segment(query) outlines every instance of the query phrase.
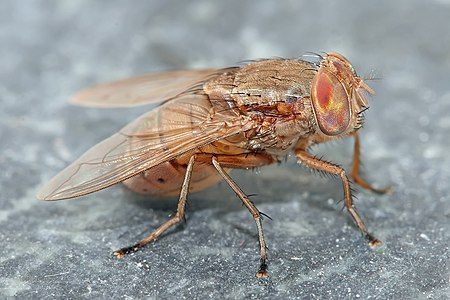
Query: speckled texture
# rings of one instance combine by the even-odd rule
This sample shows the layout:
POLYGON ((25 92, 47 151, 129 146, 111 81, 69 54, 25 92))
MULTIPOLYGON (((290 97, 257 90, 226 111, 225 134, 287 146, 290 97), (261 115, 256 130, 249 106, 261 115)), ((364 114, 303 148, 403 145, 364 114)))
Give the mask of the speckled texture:
MULTIPOLYGON (((380 299, 419 298, 445 299, 449 297, 449 267, 450 91, 450 1, 338 1, 255 1, 251 3, 242 1, 141 1, 24 1, 3 0, 0 11, 0 222, 0 295, 27 298, 95 297, 136 298, 147 296, 158 298, 373 298, 380 299), (270 279, 261 281, 253 277, 258 265, 256 232, 250 215, 225 184, 191 196, 187 223, 144 250, 119 261, 111 256, 112 250, 129 245, 166 220, 176 205, 176 200, 145 200, 118 186, 77 200, 47 203, 34 200, 37 187, 95 143, 108 136, 149 107, 126 110, 100 110, 71 107, 64 101, 78 89, 97 83, 156 70, 229 65, 244 59, 278 56, 295 57, 305 51, 338 51, 349 57, 361 74, 369 75, 372 70, 384 79, 370 83, 378 91, 371 104, 362 138, 366 176, 380 186, 393 183, 396 193, 381 197, 364 191, 358 193, 358 206, 370 229, 386 242, 377 252, 369 249, 348 216, 336 202, 343 197, 339 182, 318 177, 296 166, 294 161, 253 172, 235 172, 233 176, 247 193, 258 193, 253 198, 258 207, 275 220, 264 222, 270 253, 270 279)), ((325 154, 327 159, 349 166, 352 144, 348 141, 315 148, 315 152, 325 154)))

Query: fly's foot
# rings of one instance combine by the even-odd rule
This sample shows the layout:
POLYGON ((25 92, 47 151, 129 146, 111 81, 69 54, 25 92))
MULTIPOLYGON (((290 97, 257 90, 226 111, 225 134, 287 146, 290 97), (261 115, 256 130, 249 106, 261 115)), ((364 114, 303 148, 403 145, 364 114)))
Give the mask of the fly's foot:
POLYGON ((369 246, 373 249, 375 249, 379 247, 383 244, 382 241, 381 241, 372 235, 368 233, 367 235, 366 233, 366 238, 369 242, 369 246))
POLYGON ((268 266, 265 260, 264 259, 261 263, 260 267, 257 273, 256 272, 256 277, 259 278, 265 278, 269 277, 268 270, 267 272, 268 266))
POLYGON ((139 250, 140 249, 140 245, 138 244, 132 246, 123 248, 114 252, 113 255, 117 257, 119 259, 123 258, 125 255, 133 253, 139 250))
POLYGON ((394 189, 393 186, 389 186, 381 189, 373 188, 371 189, 374 193, 382 195, 382 194, 391 195, 394 193, 394 189))

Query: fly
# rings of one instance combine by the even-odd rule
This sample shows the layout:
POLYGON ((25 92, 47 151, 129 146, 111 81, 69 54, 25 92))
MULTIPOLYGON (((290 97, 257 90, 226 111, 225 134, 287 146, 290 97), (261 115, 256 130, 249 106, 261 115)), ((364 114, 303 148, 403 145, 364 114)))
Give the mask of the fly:
POLYGON ((362 125, 364 112, 369 106, 365 95, 375 93, 356 73, 349 61, 340 54, 332 52, 324 55, 316 55, 318 62, 312 62, 301 59, 268 59, 250 62, 240 67, 166 72, 150 74, 98 86, 76 94, 71 102, 80 105, 99 107, 124 107, 160 102, 160 106, 144 114, 107 139, 94 146, 73 163, 58 174, 38 192, 37 198, 50 201, 72 198, 95 192, 121 182, 134 191, 143 194, 157 196, 180 195, 176 214, 145 238, 134 245, 114 252, 115 256, 121 258, 156 240, 164 232, 184 219, 186 201, 189 193, 202 190, 224 179, 250 212, 256 224, 259 240, 260 265, 256 277, 268 277, 268 258, 262 223, 262 214, 228 173, 233 169, 248 169, 260 167, 277 162, 291 152, 295 154, 299 163, 309 168, 337 176, 341 179, 343 185, 345 205, 355 223, 373 248, 382 243, 369 232, 353 204, 350 183, 346 171, 338 165, 319 159, 307 150, 313 145, 347 137, 354 137, 354 156, 352 169, 350 174, 356 184, 377 193, 384 193, 389 190, 375 188, 359 176, 360 155, 360 143, 358 132, 362 125))

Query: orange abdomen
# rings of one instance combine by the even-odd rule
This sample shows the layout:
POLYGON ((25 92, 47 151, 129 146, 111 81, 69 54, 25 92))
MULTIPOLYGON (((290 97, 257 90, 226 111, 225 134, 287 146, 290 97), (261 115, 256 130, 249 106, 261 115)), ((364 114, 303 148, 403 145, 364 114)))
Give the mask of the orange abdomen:
MULTIPOLYGON (((174 196, 179 195, 186 171, 186 164, 177 160, 163 163, 139 174, 123 182, 126 186, 135 192, 145 195, 160 196, 174 196)), ((221 178, 215 169, 212 165, 196 163, 194 166, 190 184, 190 192, 196 192, 207 188, 219 182, 221 178)))

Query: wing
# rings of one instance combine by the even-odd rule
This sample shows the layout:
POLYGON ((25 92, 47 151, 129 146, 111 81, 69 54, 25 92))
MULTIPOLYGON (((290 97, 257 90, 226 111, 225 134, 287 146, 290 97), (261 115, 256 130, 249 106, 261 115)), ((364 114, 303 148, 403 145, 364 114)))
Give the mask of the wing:
POLYGON ((72 97, 69 102, 77 105, 104 108, 121 107, 127 107, 147 104, 161 102, 177 96, 181 93, 193 87, 211 77, 220 73, 221 69, 203 69, 199 70, 179 71, 173 71, 157 73, 153 73, 141 76, 99 85, 79 92, 72 97))
POLYGON ((186 94, 164 104, 140 117, 109 138, 101 142, 89 150, 73 163, 57 175, 39 191, 37 198, 43 200, 57 200, 71 198, 94 192, 125 180, 145 170, 202 146, 238 133, 244 130, 240 118, 237 114, 230 110, 214 113, 208 96, 201 94, 186 94))

